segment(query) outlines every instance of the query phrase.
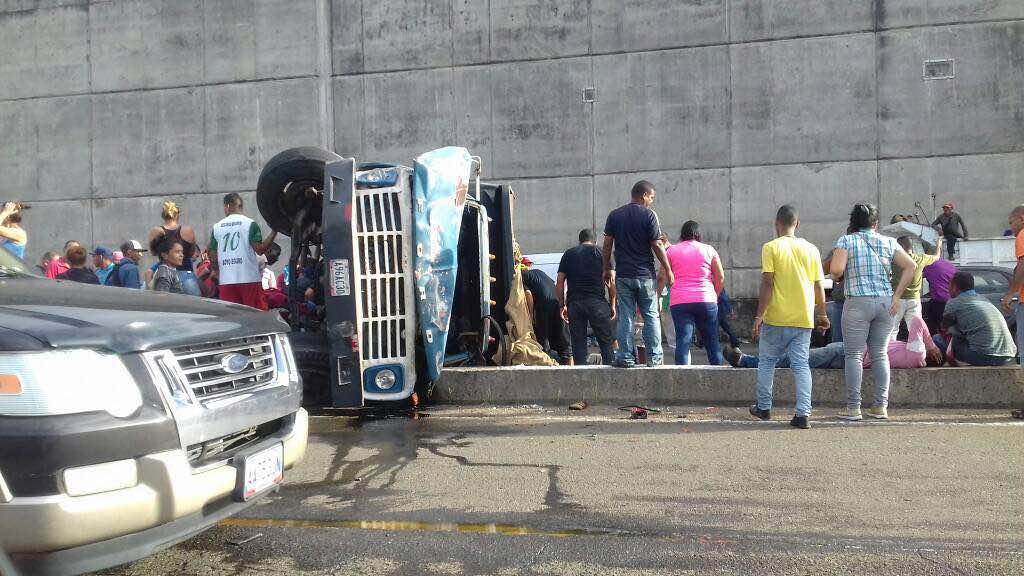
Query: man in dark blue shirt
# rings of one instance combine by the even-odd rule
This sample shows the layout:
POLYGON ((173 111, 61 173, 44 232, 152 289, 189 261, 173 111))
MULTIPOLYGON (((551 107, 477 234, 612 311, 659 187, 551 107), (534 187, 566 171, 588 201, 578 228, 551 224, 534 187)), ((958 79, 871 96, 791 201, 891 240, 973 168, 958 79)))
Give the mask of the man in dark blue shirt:
POLYGON ((617 295, 617 337, 618 349, 614 366, 631 368, 636 362, 633 350, 633 320, 638 307, 644 319, 643 337, 646 348, 648 366, 657 366, 663 363, 656 283, 657 275, 654 263, 656 257, 666 273, 668 286, 674 283, 674 277, 660 242, 661 232, 657 216, 651 209, 656 193, 654 185, 643 179, 634 185, 631 192, 631 202, 612 211, 607 218, 603 251, 604 278, 606 282, 614 281, 617 295), (613 273, 611 264, 613 252, 615 264, 613 273))
POLYGON ((108 276, 105 285, 135 289, 141 289, 143 286, 138 265, 142 258, 142 254, 147 251, 138 240, 129 240, 120 245, 123 256, 122 260, 118 262, 108 276))
POLYGON ((613 323, 616 317, 615 306, 616 298, 614 284, 603 282, 602 251, 596 247, 594 231, 586 229, 579 233, 579 245, 566 251, 560 260, 557 277, 556 293, 559 300, 562 319, 568 323, 573 357, 575 365, 587 365, 587 349, 588 323, 600 347, 603 364, 611 364, 614 360, 612 343, 613 323), (606 287, 612 302, 610 306, 606 297, 606 287))

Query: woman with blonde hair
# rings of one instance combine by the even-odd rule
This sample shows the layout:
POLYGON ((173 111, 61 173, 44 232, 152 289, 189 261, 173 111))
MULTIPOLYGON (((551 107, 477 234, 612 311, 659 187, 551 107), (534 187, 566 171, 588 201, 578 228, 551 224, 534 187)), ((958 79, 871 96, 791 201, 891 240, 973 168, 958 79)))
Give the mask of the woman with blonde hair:
POLYGON ((180 209, 174 201, 167 201, 163 203, 161 215, 164 223, 160 226, 152 228, 149 238, 151 253, 156 254, 156 247, 165 237, 181 244, 183 251, 182 264, 175 265, 182 287, 183 293, 200 297, 201 292, 198 280, 194 272, 192 259, 196 251, 196 239, 194 229, 189 226, 184 226, 179 223, 180 209))

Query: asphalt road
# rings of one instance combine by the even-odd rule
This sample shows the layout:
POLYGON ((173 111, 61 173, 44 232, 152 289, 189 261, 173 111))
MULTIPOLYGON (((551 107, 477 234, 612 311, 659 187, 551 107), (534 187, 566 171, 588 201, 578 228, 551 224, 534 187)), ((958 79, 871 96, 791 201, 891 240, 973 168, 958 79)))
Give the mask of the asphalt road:
POLYGON ((1024 426, 999 412, 897 412, 891 422, 845 423, 820 415, 809 432, 790 429, 783 413, 770 423, 753 422, 738 408, 676 408, 646 421, 623 421, 623 413, 605 408, 571 414, 561 409, 442 409, 418 420, 317 418, 306 461, 290 473, 280 492, 239 517, 163 553, 105 574, 127 575, 348 574, 493 574, 497 575, 598 574, 871 574, 1023 574, 1024 563, 1024 426))

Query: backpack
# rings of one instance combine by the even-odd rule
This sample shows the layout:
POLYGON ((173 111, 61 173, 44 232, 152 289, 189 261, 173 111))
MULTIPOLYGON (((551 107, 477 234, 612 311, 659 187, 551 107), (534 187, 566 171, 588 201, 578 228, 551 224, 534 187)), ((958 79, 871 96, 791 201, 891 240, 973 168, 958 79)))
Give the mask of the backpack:
POLYGON ((109 274, 106 279, 105 285, 109 286, 118 287, 124 287, 120 278, 120 272, 123 262, 118 262, 114 267, 109 274))

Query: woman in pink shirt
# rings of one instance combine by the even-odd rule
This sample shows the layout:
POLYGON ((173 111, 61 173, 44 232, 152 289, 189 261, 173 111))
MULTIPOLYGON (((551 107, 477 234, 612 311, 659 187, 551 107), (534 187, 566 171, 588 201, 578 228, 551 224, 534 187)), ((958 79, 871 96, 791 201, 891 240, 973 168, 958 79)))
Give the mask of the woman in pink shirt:
POLYGON ((679 242, 668 249, 666 254, 676 281, 671 287, 669 304, 676 332, 675 361, 677 365, 689 364, 689 350, 695 326, 701 333, 711 365, 721 365, 723 361, 719 340, 718 297, 723 285, 724 274, 719 255, 713 247, 700 242, 699 225, 694 221, 687 221, 682 228, 679 242))

